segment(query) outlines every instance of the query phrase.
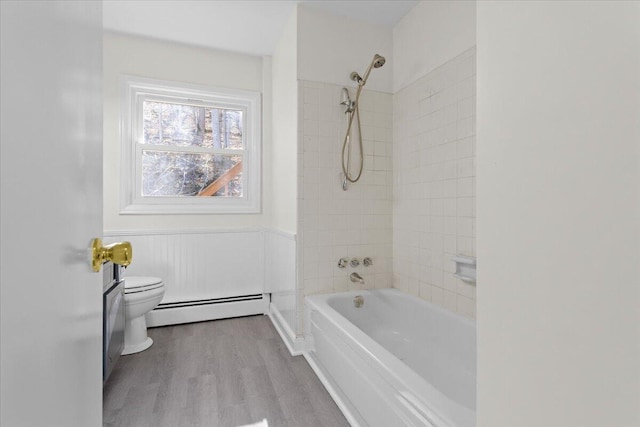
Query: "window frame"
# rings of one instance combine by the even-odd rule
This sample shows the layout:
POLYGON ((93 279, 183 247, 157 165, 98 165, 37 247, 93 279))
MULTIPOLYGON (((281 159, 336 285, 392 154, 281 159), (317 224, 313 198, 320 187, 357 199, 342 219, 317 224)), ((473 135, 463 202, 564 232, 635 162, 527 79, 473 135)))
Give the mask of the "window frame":
POLYGON ((203 86, 130 76, 122 76, 121 95, 122 102, 120 124, 121 156, 120 214, 203 214, 260 213, 261 203, 261 92, 203 86), (211 197, 178 196, 146 197, 142 196, 142 150, 191 152, 195 151, 225 154, 242 154, 242 175, 243 197, 211 197), (176 103, 190 105, 239 110, 243 111, 243 150, 231 149, 185 150, 180 147, 141 144, 143 136, 142 118, 143 104, 144 100, 176 103))

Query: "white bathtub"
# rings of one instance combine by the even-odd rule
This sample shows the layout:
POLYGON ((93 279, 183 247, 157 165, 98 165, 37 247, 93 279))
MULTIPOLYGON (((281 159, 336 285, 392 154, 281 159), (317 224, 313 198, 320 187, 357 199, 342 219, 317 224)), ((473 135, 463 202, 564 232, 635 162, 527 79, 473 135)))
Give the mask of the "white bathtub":
POLYGON ((475 427, 476 342, 476 323, 434 305, 393 289, 383 289, 306 297, 305 304, 307 331, 310 341, 305 356, 353 426, 398 426, 475 427), (364 296, 364 305, 359 308, 354 307, 353 300, 356 295, 364 296))

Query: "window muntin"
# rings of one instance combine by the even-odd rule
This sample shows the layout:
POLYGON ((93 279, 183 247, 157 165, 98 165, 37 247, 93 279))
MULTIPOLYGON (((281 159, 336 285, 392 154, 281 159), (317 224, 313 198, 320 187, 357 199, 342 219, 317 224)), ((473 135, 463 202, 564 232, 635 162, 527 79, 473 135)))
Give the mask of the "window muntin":
POLYGON ((124 83, 123 132, 123 192, 121 213, 236 213, 260 212, 260 128, 259 93, 242 91, 213 89, 133 78, 127 78, 124 83))

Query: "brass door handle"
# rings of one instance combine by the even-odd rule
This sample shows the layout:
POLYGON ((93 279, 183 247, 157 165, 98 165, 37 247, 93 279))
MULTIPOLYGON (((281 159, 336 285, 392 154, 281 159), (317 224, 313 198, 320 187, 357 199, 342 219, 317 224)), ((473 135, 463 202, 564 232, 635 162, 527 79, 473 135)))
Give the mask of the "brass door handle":
POLYGON ((114 243, 106 246, 102 246, 102 241, 98 237, 92 240, 91 248, 92 254, 92 268, 94 272, 99 272, 103 263, 109 261, 124 266, 130 265, 132 258, 132 245, 127 241, 114 243))

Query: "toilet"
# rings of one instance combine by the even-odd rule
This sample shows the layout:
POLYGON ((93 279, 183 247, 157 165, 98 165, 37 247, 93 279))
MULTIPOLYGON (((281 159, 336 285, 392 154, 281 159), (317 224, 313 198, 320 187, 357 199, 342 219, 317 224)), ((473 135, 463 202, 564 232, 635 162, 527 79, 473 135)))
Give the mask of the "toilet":
POLYGON ((125 339, 124 348, 121 354, 126 355, 140 352, 148 348, 153 344, 153 340, 147 335, 147 328, 145 315, 159 304, 164 295, 164 285, 161 278, 153 277, 125 277, 124 295, 125 315, 125 339))

